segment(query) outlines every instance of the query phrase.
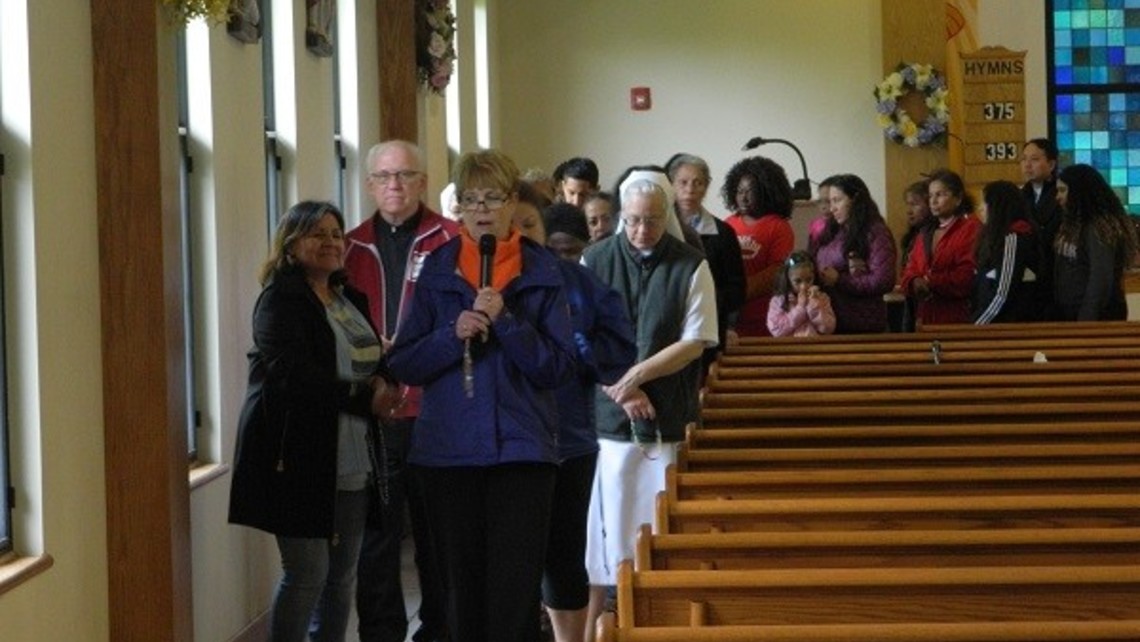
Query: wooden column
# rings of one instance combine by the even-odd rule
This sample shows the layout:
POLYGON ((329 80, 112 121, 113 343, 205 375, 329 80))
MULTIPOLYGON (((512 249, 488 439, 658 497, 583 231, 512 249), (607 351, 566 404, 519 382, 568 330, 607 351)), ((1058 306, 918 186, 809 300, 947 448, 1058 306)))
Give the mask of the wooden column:
POLYGON ((380 140, 399 139, 416 142, 418 134, 417 109, 417 93, 418 89, 415 42, 416 24, 416 14, 421 3, 417 0, 377 0, 377 23, 379 60, 377 67, 379 75, 380 97, 380 140))
MULTIPOLYGON (((884 77, 901 62, 931 64, 942 73, 946 73, 946 15, 945 0, 882 0, 882 68, 884 77)), ((921 174, 947 165, 948 159, 946 147, 934 145, 912 149, 887 140, 885 152, 886 202, 883 207, 890 227, 898 240, 906 230, 905 205, 902 194, 906 186, 919 179, 921 174)))
POLYGON ((188 476, 188 463, 183 394, 180 255, 173 49, 170 28, 154 0, 91 0, 98 229, 99 236, 109 595, 109 639, 117 641, 192 641, 188 476))

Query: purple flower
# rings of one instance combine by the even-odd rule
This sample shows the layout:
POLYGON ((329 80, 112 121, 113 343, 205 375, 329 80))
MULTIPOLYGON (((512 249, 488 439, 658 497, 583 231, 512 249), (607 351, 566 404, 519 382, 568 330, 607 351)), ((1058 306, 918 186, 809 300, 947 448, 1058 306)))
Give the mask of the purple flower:
POLYGON ((889 114, 895 111, 896 105, 896 100, 888 100, 890 101, 879 102, 876 107, 877 112, 883 114, 889 114))

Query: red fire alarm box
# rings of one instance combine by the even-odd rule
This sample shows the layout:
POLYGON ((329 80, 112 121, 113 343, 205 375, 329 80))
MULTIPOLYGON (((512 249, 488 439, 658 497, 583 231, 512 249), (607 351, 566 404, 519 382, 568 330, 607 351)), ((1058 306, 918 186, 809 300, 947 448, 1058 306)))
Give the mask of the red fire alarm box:
POLYGON ((652 103, 650 87, 632 87, 630 94, 630 99, 631 109, 635 111, 645 111, 651 109, 652 103))

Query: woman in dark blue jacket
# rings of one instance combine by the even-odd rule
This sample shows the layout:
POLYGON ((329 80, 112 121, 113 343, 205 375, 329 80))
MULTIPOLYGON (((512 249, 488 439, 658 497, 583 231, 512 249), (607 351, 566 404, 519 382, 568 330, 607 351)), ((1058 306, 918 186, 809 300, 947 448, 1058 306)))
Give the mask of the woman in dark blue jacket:
POLYGON ((409 460, 424 489, 425 507, 446 590, 451 642, 531 642, 538 638, 539 591, 553 486, 559 458, 557 409, 553 390, 574 373, 574 350, 567 302, 555 258, 548 251, 521 235, 511 220, 517 201, 518 169, 512 161, 501 153, 491 150, 464 154, 453 172, 463 225, 460 236, 434 251, 423 264, 408 316, 399 327, 388 363, 399 381, 424 387, 421 411, 414 428, 409 460), (492 270, 484 275, 479 248, 485 234, 495 238, 492 270))
POLYGON ((357 562, 369 502, 384 495, 382 465, 377 464, 375 440, 381 437, 374 417, 395 408, 397 388, 380 371, 381 345, 369 322, 366 297, 343 283, 343 217, 330 203, 306 201, 293 206, 278 225, 272 253, 261 273, 263 288, 254 309, 248 392, 240 418, 228 520, 276 534, 283 570, 272 608, 271 637, 272 641, 335 640, 343 640, 351 609, 357 562))
POLYGON ((973 323, 980 324, 1030 321, 1036 318, 1038 301, 1037 288, 1041 273, 1042 251, 1038 229, 1031 217, 1031 211, 1019 188, 1009 181, 996 181, 987 184, 983 190, 985 222, 978 237, 975 255, 977 267, 972 298, 973 323))

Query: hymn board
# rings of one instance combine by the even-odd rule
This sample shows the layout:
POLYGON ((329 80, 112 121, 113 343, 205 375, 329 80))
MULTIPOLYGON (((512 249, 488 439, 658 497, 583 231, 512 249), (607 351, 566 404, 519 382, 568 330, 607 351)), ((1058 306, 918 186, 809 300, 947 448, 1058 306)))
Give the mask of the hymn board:
POLYGON ((1025 114, 1025 52, 1016 52, 1000 47, 985 47, 973 52, 960 54, 961 64, 963 118, 962 137, 964 144, 964 167, 962 175, 968 189, 977 192, 988 182, 1005 179, 1020 185, 1023 180, 1019 163, 1021 147, 1026 139, 1025 114))

